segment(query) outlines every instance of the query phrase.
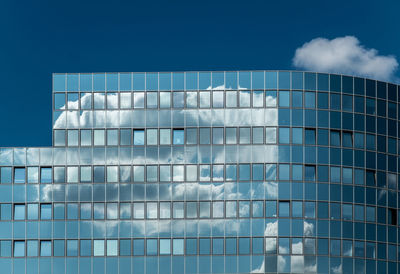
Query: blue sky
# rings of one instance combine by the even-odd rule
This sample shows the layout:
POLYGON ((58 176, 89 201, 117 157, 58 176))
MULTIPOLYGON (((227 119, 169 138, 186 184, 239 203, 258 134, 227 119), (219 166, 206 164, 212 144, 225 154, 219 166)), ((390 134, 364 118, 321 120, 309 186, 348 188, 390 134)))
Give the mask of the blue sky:
MULTIPOLYGON (((320 1, 121 1, 26 1, 4 0, 0 2, 0 78, 1 82, 0 117, 1 124, 0 146, 51 146, 51 72, 141 71, 212 70, 259 69, 295 69, 292 62, 296 49, 315 38, 322 37, 331 40, 339 37, 354 36, 364 48, 378 50, 381 56, 393 55, 399 61, 400 53, 400 38, 398 34, 400 1, 320 1)), ((395 71, 389 79, 398 78, 399 72, 395 71)), ((303 67, 309 68, 310 64, 301 63, 303 67)))

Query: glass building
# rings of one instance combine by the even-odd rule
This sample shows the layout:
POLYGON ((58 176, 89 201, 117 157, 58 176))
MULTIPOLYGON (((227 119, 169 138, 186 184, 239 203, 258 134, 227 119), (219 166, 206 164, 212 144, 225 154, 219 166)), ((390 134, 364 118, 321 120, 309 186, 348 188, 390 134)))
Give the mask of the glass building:
POLYGON ((223 273, 399 273, 398 260, 398 149, 400 133, 398 114, 399 86, 374 80, 341 75, 293 71, 217 71, 213 72, 53 74, 53 146, 40 148, 0 148, 0 273, 108 274, 129 273, 141 274, 223 273))

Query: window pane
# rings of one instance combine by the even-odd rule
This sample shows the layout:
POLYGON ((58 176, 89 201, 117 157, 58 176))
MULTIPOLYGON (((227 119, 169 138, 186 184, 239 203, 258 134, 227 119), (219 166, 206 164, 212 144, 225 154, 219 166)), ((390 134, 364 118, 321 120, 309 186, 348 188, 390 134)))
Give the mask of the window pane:
POLYGON ((52 183, 52 168, 41 168, 41 183, 52 183))
POLYGON ((173 144, 177 145, 181 145, 184 144, 184 130, 182 129, 174 129, 173 132, 173 144))
POLYGON ((14 207, 14 220, 24 220, 25 218, 25 205, 23 205, 15 204, 14 207))
POLYGON ((144 145, 144 130, 135 130, 133 131, 134 133, 133 137, 134 139, 134 145, 144 145))
POLYGON ((41 204, 41 219, 44 220, 50 220, 52 217, 52 205, 50 204, 41 204))
POLYGON ((25 242, 23 241, 15 241, 14 244, 14 257, 24 257, 25 255, 25 242))
POLYGON ((51 256, 51 252, 52 248, 51 241, 41 241, 40 244, 41 242, 40 251, 40 256, 51 256))
POLYGON ((94 247, 94 256, 104 256, 104 240, 95 240, 93 241, 94 247))
POLYGON ((14 171, 14 183, 25 183, 25 168, 15 168, 14 171))

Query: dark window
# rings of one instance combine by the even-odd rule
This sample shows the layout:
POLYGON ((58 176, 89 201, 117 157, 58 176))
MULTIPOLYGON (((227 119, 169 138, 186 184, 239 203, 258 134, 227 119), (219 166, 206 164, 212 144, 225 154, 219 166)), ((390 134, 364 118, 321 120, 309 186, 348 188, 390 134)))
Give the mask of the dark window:
POLYGON ((330 145, 333 146, 340 146, 341 144, 341 136, 340 131, 332 130, 331 129, 330 136, 330 145))
POLYGON ((366 185, 371 186, 375 186, 376 184, 376 172, 372 170, 367 170, 366 173, 366 185))
POLYGON ((343 132, 343 147, 353 147, 353 136, 352 132, 343 132))

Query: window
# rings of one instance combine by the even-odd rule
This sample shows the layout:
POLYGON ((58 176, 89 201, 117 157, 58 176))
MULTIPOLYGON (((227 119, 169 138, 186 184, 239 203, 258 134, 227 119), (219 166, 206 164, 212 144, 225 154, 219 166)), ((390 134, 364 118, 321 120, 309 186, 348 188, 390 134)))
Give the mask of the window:
POLYGON ((184 143, 184 130, 182 129, 174 129, 173 132, 173 144, 176 145, 183 145, 184 143))
POLYGON ((30 257, 38 256, 38 241, 34 240, 29 240, 31 241, 27 241, 27 256, 30 257))
POLYGON ((157 255, 158 251, 157 239, 147 239, 146 242, 146 254, 149 255, 157 255))
POLYGON ((171 240, 169 239, 160 239, 160 255, 169 255, 171 252, 171 240))
POLYGON ((92 131, 90 130, 81 130, 81 136, 80 143, 81 141, 81 146, 91 146, 92 144, 92 131))
POLYGON ((279 217, 289 217, 290 211, 290 203, 286 201, 284 202, 279 202, 279 217))
POLYGON ((78 135, 78 130, 68 130, 68 146, 78 146, 78 142, 79 138, 78 135))
POLYGON ((30 183, 38 183, 39 172, 38 171, 38 167, 28 167, 27 172, 27 182, 30 183))
POLYGON ((117 245, 118 241, 116 240, 107 240, 107 256, 117 256, 118 254, 117 255, 118 247, 118 243, 117 245))
POLYGON ((63 240, 54 240, 54 252, 53 250, 54 254, 52 255, 57 256, 64 256, 65 254, 65 241, 63 240))
POLYGON ((120 242, 120 256, 130 256, 131 254, 131 240, 127 239, 121 239, 120 242))
POLYGON ((189 108, 196 108, 197 106, 197 92, 187 92, 186 95, 186 107, 189 108))
POLYGON ((146 144, 149 145, 157 145, 158 141, 158 135, 157 137, 158 132, 157 129, 147 129, 146 132, 146 144))
POLYGON ((279 143, 284 144, 289 144, 290 136, 290 129, 288 128, 279 128, 279 143))
POLYGON ((91 256, 91 240, 81 240, 80 243, 80 256, 91 256))
POLYGON ((236 130, 238 129, 234 128, 226 128, 226 144, 236 144, 237 142, 237 135, 236 130))
POLYGON ((265 94, 265 106, 268 107, 275 107, 277 103, 277 92, 275 91, 266 91, 265 94))
POLYGON ((133 133, 134 133, 133 136, 134 140, 133 141, 134 145, 144 145, 144 130, 134 130, 133 133))
POLYGON ((160 129, 160 145, 170 145, 171 143, 171 136, 170 129, 160 129))
POLYGON ((105 144, 105 134, 104 130, 94 130, 94 145, 97 146, 104 146, 105 144))
POLYGON ((14 183, 25 183, 25 168, 15 168, 14 171, 14 183))
POLYGON ((67 204, 67 219, 78 219, 78 204, 74 203, 71 203, 67 204))
POLYGON ((50 204, 41 204, 41 219, 44 220, 50 220, 52 217, 52 205, 50 204))
POLYGON ((200 144, 210 144, 210 128, 200 128, 200 144))
POLYGON ((184 253, 184 240, 182 239, 173 239, 173 255, 183 255, 184 253))
POLYGON ((37 220, 38 218, 38 204, 30 204, 26 205, 28 206, 28 212, 27 219, 30 220, 37 220))
POLYGON ((315 129, 305 129, 305 143, 308 145, 315 145, 316 141, 316 138, 315 129))
POLYGON ((52 168, 50 167, 42 167, 41 170, 41 183, 52 183, 52 168))
POLYGON ((343 147, 353 147, 353 137, 352 132, 345 132, 344 130, 343 135, 343 147))
POLYGON ((142 239, 134 239, 133 242, 133 255, 144 255, 144 240, 142 239))
POLYGON ((268 128, 268 126, 265 130, 266 142, 266 144, 275 144, 276 142, 276 128, 268 128))
POLYGON ((212 135, 213 140, 213 144, 223 144, 224 138, 223 132, 223 128, 214 128, 212 129, 213 137, 212 135))
POLYGON ((24 220, 25 218, 25 205, 23 204, 15 204, 14 207, 14 220, 24 220))
POLYGON ((210 92, 202 92, 198 93, 200 94, 200 108, 209 108, 210 106, 210 92))
POLYGON ((375 186, 376 184, 376 172, 372 170, 366 170, 366 175, 365 173, 366 181, 366 185, 371 186, 375 186))
POLYGON ((93 241, 94 249, 94 256, 104 256, 104 240, 95 240, 93 241))
POLYGON ((261 127, 254 127, 253 130, 252 141, 253 139, 253 144, 263 144, 264 137, 263 135, 264 129, 261 127))
POLYGON ((228 108, 232 108, 237 107, 237 92, 235 91, 227 91, 226 94, 226 107, 228 108))
POLYGON ((40 244, 40 256, 51 256, 51 252, 52 248, 51 241, 41 241, 40 244))
POLYGON ((107 145, 118 145, 118 130, 107 130, 107 145))
POLYGON ((250 144, 250 128, 240 128, 239 131, 240 135, 240 139, 239 139, 240 144, 250 144))
POLYGON ((330 135, 330 145, 333 146, 340 146, 341 144, 341 142, 340 131, 331 130, 330 135))
POLYGON ((11 183, 12 181, 12 169, 9 167, 1 167, 0 170, 0 176, 1 174, 0 181, 2 183, 11 183))
POLYGON ((14 241, 14 257, 24 257, 25 255, 25 242, 23 241, 14 241))

